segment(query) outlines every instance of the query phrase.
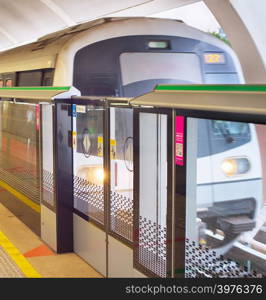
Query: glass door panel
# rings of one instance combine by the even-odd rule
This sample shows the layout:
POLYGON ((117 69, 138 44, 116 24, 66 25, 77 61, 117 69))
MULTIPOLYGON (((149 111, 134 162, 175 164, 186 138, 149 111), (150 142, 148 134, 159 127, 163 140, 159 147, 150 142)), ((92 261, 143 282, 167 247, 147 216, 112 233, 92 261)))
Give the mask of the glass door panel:
POLYGON ((111 189, 110 200, 110 230, 115 233, 123 239, 125 239, 131 242, 133 241, 133 113, 132 109, 120 108, 111 108, 110 111, 110 182, 111 189))
POLYGON ((164 114, 142 113, 139 114, 139 208, 139 213, 138 248, 137 252, 138 264, 156 277, 167 277, 167 220, 168 180, 168 147, 167 130, 168 116, 164 114))
POLYGON ((186 277, 262 277, 265 272, 265 257, 263 257, 265 242, 261 235, 265 222, 264 178, 263 169, 265 161, 264 156, 266 130, 264 125, 231 121, 194 118, 188 118, 187 169, 187 201, 186 224, 186 277))
POLYGON ((93 221, 104 224, 104 190, 103 186, 104 182, 103 147, 103 108, 98 106, 84 105, 74 105, 73 122, 73 133, 74 183, 74 208, 77 212, 93 221))

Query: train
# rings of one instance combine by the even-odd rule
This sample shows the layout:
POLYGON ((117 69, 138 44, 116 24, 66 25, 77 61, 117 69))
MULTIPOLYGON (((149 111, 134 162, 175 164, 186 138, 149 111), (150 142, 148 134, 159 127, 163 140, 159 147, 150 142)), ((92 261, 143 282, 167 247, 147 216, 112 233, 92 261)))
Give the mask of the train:
POLYGON ((204 246, 213 247, 222 254, 226 253, 242 233, 253 230, 256 225, 256 219, 261 208, 263 196, 262 193, 262 164, 259 143, 255 125, 247 123, 218 120, 210 120, 198 119, 198 126, 197 185, 197 197, 199 233, 199 242, 204 246), (213 239, 213 234, 220 234, 220 238, 213 239), (209 235, 205 233, 209 231, 209 235))
POLYGON ((135 97, 152 90, 156 84, 171 83, 177 84, 190 83, 210 83, 214 84, 225 83, 240 83, 244 81, 240 64, 234 52, 227 44, 211 35, 186 25, 181 21, 155 18, 133 17, 131 18, 105 18, 78 25, 43 37, 33 43, 6 51, 0 53, 0 86, 74 86, 81 91, 81 95, 90 95, 130 97, 135 97))
MULTIPOLYGON (((239 61, 230 46, 213 36, 191 27, 181 21, 175 20, 140 17, 128 18, 104 18, 77 25, 45 36, 33 43, 0 53, 0 87, 21 86, 74 86, 85 96, 136 97, 151 91, 157 84, 232 84, 245 83, 239 61)), ((234 152, 240 151, 248 152, 243 147, 257 149, 255 128, 251 126, 246 129, 250 137, 250 142, 241 142, 242 137, 236 132, 241 126, 236 123, 203 123, 205 129, 225 144, 218 150, 206 149, 204 156, 199 152, 198 167, 198 181, 199 207, 198 217, 201 224, 205 223, 210 230, 222 229, 226 226, 216 212, 221 210, 230 215, 231 205, 227 206, 231 199, 206 197, 206 193, 210 193, 208 184, 214 168, 222 169, 224 177, 220 173, 215 178, 215 182, 223 182, 225 188, 240 176, 244 180, 261 177, 260 169, 255 172, 252 164, 245 154, 239 157, 234 152), (217 156, 224 156, 224 161, 221 167, 217 165, 217 156), (228 174, 234 170, 242 174, 228 174)), ((127 213, 132 216, 126 219, 129 228, 123 238, 132 241, 133 203, 133 118, 132 109, 112 109, 110 120, 114 120, 111 138, 116 149, 116 156, 111 165, 114 171, 111 180, 111 190, 122 197, 122 203, 126 198, 127 213)), ((77 146, 75 150, 74 177, 92 181, 95 186, 103 186, 104 177, 100 152, 101 143, 100 134, 90 129, 90 122, 80 117, 74 124, 77 140, 77 146), (87 162, 93 156, 95 157, 94 167, 87 162)), ((251 196, 254 200, 248 207, 250 216, 255 216, 261 200, 258 194, 251 196)), ((74 205, 75 210, 90 216, 89 207, 76 198, 74 205)), ((96 209, 91 216, 101 223, 104 215, 96 209)), ((236 239, 235 235, 225 239, 225 244, 230 245, 236 239)), ((28 136, 19 140, 23 143, 28 143, 28 136)), ((252 225, 244 227, 244 231, 251 229, 252 225)), ((80 115, 87 112, 77 111, 77 115, 80 115)), ((246 200, 239 197, 240 204, 246 200)), ((237 207, 242 205, 234 202, 237 207)), ((99 207, 104 205, 100 202, 99 207)), ((256 150, 258 156, 260 151, 256 150)))

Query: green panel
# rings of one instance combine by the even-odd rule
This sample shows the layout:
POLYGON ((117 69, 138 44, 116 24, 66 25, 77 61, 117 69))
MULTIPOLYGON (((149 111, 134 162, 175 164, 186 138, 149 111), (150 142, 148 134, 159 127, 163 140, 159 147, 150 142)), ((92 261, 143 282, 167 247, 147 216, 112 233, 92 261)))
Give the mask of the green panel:
POLYGON ((45 86, 47 87, 6 87, 0 88, 0 90, 15 90, 13 91, 20 90, 30 90, 41 91, 54 90, 67 91, 71 88, 69 86, 65 87, 49 87, 45 86))
POLYGON ((155 91, 225 91, 250 92, 266 92, 266 85, 246 85, 242 84, 244 85, 159 85, 155 87, 155 91))

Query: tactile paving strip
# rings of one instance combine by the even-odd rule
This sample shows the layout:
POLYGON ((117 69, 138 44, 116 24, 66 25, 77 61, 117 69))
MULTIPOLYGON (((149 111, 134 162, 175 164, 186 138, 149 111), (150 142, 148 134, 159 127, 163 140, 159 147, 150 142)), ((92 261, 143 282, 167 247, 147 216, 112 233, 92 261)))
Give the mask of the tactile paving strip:
POLYGON ((25 278, 25 276, 24 275, 12 260, 5 252, 0 245, 0 278, 25 278))

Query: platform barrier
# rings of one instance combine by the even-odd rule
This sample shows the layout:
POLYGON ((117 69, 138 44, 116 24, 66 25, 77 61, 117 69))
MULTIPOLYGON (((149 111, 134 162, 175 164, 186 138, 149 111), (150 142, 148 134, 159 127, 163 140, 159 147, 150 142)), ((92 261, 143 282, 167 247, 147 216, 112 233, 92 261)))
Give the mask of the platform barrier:
POLYGON ((40 217, 41 238, 58 253, 74 251, 105 277, 264 277, 266 272, 264 235, 266 220, 265 212, 266 168, 266 117, 266 86, 225 85, 206 85, 180 86, 159 86, 152 92, 133 99, 127 98, 93 97, 80 96, 75 88, 0 89, 1 105, 1 140, 0 175, 3 182, 39 207, 40 217), (18 114, 21 126, 14 122, 15 114, 7 113, 14 107, 23 107, 25 112, 18 114), (13 133, 16 137, 15 142, 7 142, 13 133), (4 160, 7 153, 11 159, 4 160), (24 169, 20 169, 22 160, 24 169))
POLYGON ((265 204, 265 170, 266 104, 266 86, 228 85, 207 85, 179 86, 163 85, 157 87, 154 91, 129 101, 134 111, 134 233, 136 231, 134 253, 134 267, 148 276, 175 277, 264 277, 266 270, 265 242, 259 233, 266 225, 265 204))
POLYGON ((58 179, 56 169, 56 160, 58 156, 57 138, 55 138, 56 122, 56 99, 66 98, 71 99, 71 95, 80 95, 76 89, 68 87, 17 87, 13 88, 0 88, 0 186, 9 193, 2 193, 0 201, 36 233, 53 249, 58 252, 72 251, 72 217, 71 202, 68 207, 71 216, 71 220, 66 219, 66 223, 62 222, 62 226, 66 226, 66 231, 60 231, 58 225, 60 220, 62 220, 61 214, 65 214, 65 210, 58 197, 56 188, 58 179), (71 243, 67 245, 64 232, 70 237, 71 243), (71 226, 69 231, 67 224, 71 226))

